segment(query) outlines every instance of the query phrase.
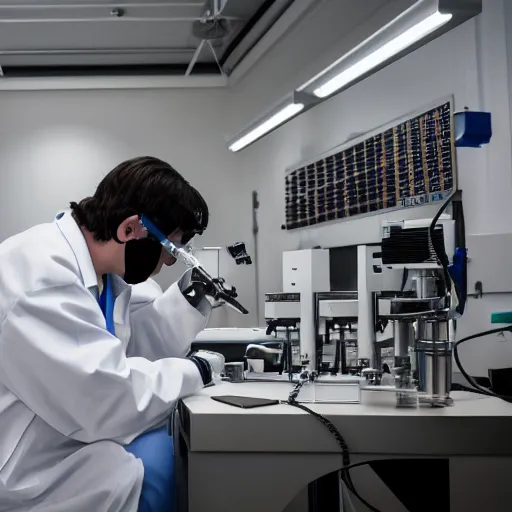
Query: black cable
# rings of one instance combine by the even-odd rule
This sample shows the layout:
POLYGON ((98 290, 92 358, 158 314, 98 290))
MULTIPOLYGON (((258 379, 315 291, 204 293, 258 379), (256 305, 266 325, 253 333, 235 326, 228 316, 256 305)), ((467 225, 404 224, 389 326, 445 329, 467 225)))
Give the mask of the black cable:
MULTIPOLYGON (((363 463, 353 464, 350 463, 350 456, 348 447, 344 439, 334 424, 326 418, 302 404, 296 402, 295 397, 291 397, 286 403, 292 406, 302 410, 310 414, 323 424, 333 436, 336 440, 342 451, 342 460, 343 466, 340 471, 342 479, 348 488, 360 502, 373 512, 380 512, 379 510, 371 505, 363 498, 359 494, 356 490, 353 483, 349 472, 353 467, 357 467, 363 465, 363 463)), ((296 388, 297 396, 301 386, 297 386, 296 388)), ((368 464, 372 461, 369 461, 364 463, 364 464, 368 464)))
POLYGON ((315 412, 306 406, 295 401, 289 401, 288 404, 295 407, 307 412, 313 416, 325 426, 336 440, 342 451, 342 458, 343 466, 350 465, 350 457, 348 447, 344 439, 338 430, 333 423, 323 416, 315 412))
POLYGON ((346 470, 340 471, 340 477, 341 479, 345 484, 347 488, 351 493, 355 495, 357 499, 367 507, 371 507, 371 505, 362 498, 355 489, 355 486, 353 482, 351 477, 350 470, 346 470))
POLYGON ((429 228, 430 239, 436 255, 443 269, 443 273, 445 281, 445 285, 448 292, 451 292, 451 280, 448 269, 449 262, 447 257, 446 252, 442 252, 434 236, 435 227, 440 217, 450 203, 455 197, 460 195, 460 192, 456 191, 456 192, 449 196, 447 200, 443 204, 434 217, 429 228))
POLYGON ((404 268, 403 271, 401 288, 400 291, 403 292, 405 288, 408 278, 409 274, 409 270, 408 268, 404 268))
POLYGON ((463 209, 463 205, 462 200, 458 199, 453 202, 452 217, 455 221, 455 239, 456 247, 465 248, 466 246, 465 221, 464 213, 463 209))
POLYGON ((506 332, 512 332, 512 326, 505 327, 499 328, 489 330, 465 337, 454 344, 453 351, 454 359, 457 366, 462 375, 465 377, 468 382, 475 390, 484 395, 501 399, 509 403, 512 403, 512 397, 497 394, 491 391, 491 390, 479 385, 464 369, 461 363, 458 352, 458 346, 463 343, 474 339, 493 334, 496 334, 506 332))
POLYGON ((507 328, 496 328, 479 333, 463 338, 455 343, 453 349, 454 359, 458 368, 461 373, 466 379, 471 386, 476 390, 488 396, 493 394, 490 390, 480 386, 465 370, 462 365, 459 357, 458 350, 458 346, 463 343, 471 340, 493 334, 497 334, 503 332, 507 328))

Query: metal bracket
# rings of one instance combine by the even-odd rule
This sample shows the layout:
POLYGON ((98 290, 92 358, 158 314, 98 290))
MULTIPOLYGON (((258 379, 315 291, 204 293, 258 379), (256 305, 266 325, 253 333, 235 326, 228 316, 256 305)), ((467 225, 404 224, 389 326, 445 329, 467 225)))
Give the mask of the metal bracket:
POLYGON ((118 8, 114 8, 110 13, 111 16, 113 17, 120 18, 124 16, 126 10, 118 8))

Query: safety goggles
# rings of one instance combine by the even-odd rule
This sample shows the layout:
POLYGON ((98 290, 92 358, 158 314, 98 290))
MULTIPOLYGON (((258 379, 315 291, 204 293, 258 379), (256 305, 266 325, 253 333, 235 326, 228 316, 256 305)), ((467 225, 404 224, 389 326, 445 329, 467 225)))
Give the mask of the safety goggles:
POLYGON ((192 252, 192 246, 191 241, 195 233, 193 232, 187 232, 183 233, 181 243, 172 241, 170 241, 164 233, 158 228, 154 222, 150 220, 147 216, 141 214, 140 220, 141 224, 147 231, 149 237, 157 241, 172 255, 177 258, 180 253, 185 252, 192 252))

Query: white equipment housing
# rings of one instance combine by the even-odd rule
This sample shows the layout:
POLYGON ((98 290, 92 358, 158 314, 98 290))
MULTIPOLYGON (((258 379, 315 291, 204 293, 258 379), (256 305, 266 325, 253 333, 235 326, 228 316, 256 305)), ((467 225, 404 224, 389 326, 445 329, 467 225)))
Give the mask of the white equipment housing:
POLYGON ((265 305, 265 316, 267 320, 300 318, 300 358, 309 360, 308 369, 316 370, 316 342, 314 308, 314 294, 318 292, 325 292, 330 291, 329 251, 322 249, 306 249, 308 250, 288 251, 283 253, 283 294, 267 294, 265 305))

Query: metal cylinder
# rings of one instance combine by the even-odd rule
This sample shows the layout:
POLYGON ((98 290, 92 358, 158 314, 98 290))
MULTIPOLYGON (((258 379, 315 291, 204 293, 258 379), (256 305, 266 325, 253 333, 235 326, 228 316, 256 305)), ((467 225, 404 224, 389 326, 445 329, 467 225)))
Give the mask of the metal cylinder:
POLYGON ((420 391, 423 391, 427 400, 434 404, 437 402, 441 403, 448 399, 451 386, 452 360, 451 353, 419 352, 421 362, 420 367, 420 391))
POLYGON ((414 331, 412 322, 394 321, 394 353, 395 357, 403 357, 409 355, 409 347, 414 346, 414 331))
POLYGON ((433 319, 420 319, 417 323, 417 329, 416 350, 419 390, 424 393, 422 400, 433 405, 439 404, 444 405, 452 402, 449 397, 452 378, 452 345, 450 341, 450 333, 449 322, 443 319, 439 320, 433 319))
POLYGON ((449 326, 448 321, 426 320, 418 320, 417 325, 417 338, 419 343, 430 345, 432 343, 444 343, 449 341, 449 326))

